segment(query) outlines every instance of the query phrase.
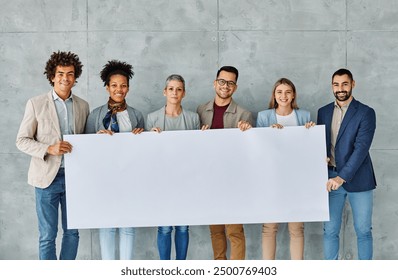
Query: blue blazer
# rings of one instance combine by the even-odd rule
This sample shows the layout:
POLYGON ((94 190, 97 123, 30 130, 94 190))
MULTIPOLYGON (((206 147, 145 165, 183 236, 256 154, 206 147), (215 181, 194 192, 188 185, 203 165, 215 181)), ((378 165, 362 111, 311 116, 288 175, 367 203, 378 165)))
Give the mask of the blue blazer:
MULTIPOLYGON (((277 123, 277 120, 276 113, 275 109, 267 109, 269 110, 265 110, 258 113, 256 127, 268 127, 272 125, 277 123)), ((294 109, 294 111, 296 115, 297 121, 300 126, 310 121, 310 112, 300 109, 294 109)))
MULTIPOLYGON (((376 127, 376 118, 375 111, 368 106, 361 103, 353 98, 344 117, 337 138, 335 148, 335 154, 336 168, 338 175, 347 182, 342 185, 347 192, 358 192, 371 190, 376 187, 376 181, 373 167, 369 151, 374 135, 376 127)), ((318 110, 317 124, 320 125, 324 124, 326 131, 326 141, 327 155, 330 156, 331 146, 331 126, 334 107, 334 101, 318 110)))

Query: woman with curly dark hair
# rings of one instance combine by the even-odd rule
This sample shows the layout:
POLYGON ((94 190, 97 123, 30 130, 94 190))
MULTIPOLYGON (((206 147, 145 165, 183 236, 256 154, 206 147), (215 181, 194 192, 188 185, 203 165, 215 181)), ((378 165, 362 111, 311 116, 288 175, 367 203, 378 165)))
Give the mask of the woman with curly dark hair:
MULTIPOLYGON (((131 132, 135 134, 141 133, 144 129, 144 121, 142 113, 127 104, 125 99, 129 90, 129 80, 133 77, 134 73, 130 64, 116 60, 111 60, 105 65, 100 73, 100 76, 109 94, 109 98, 107 103, 93 110, 89 115, 86 126, 86 133, 99 133, 113 135, 111 134, 122 132, 131 132)), ((116 231, 119 230, 119 251, 120 259, 133 259, 133 250, 134 244, 135 228, 130 227, 126 228, 103 228, 99 229, 101 253, 102 259, 116 259, 116 231)))

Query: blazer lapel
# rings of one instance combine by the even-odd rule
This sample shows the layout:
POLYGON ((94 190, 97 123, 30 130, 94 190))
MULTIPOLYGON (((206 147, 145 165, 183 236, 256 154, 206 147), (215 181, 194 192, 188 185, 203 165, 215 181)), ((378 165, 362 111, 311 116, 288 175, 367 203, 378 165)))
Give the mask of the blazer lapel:
POLYGON ((201 117, 201 121, 202 125, 209 125, 209 127, 211 127, 213 119, 214 111, 214 100, 210 100, 206 105, 204 109, 204 112, 201 117))
MULTIPOLYGON (((233 99, 231 99, 231 101, 226 111, 226 112, 230 113, 235 114, 237 110, 237 105, 233 99)), ((225 114, 224 115, 223 120, 224 124, 224 128, 229 127, 233 128, 235 125, 235 124, 232 118, 227 118, 225 114)))
POLYGON ((351 102, 343 119, 343 121, 340 127, 338 135, 336 141, 336 145, 344 132, 349 122, 356 113, 357 111, 358 105, 356 100, 354 98, 351 102))
POLYGON ((72 99, 73 107, 72 105, 73 111, 72 113, 74 126, 73 129, 73 134, 78 134, 75 132, 80 131, 82 131, 82 128, 80 127, 79 126, 78 120, 80 120, 81 116, 80 114, 82 110, 80 110, 78 102, 76 101, 76 97, 75 99, 72 93, 72 99))
POLYGON ((163 108, 164 109, 159 112, 160 113, 158 117, 159 117, 159 126, 162 131, 166 130, 165 129, 165 117, 166 111, 165 113, 166 107, 165 105, 163 108))
MULTIPOLYGON (((331 103, 325 109, 325 110, 322 115, 324 125, 325 125, 326 138, 327 146, 330 147, 331 139, 331 126, 333 114, 334 107, 334 103, 335 102, 331 103)), ((328 151, 330 151, 330 148, 328 148, 328 151)))
POLYGON ((330 131, 331 127, 332 120, 334 107, 334 103, 331 103, 326 109, 326 111, 324 115, 324 122, 326 126, 327 131, 330 131))
POLYGON ((48 94, 47 104, 48 106, 50 117, 52 121, 52 123, 59 137, 59 139, 62 139, 61 134, 59 122, 58 117, 55 106, 53 98, 52 92, 51 90, 48 94))

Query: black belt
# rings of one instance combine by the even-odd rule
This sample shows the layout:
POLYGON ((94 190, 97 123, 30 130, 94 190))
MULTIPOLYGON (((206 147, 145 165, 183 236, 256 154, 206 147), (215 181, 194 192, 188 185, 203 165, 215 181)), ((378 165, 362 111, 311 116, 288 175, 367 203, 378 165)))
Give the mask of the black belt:
POLYGON ((328 166, 328 170, 332 171, 337 172, 337 168, 334 166, 328 166))

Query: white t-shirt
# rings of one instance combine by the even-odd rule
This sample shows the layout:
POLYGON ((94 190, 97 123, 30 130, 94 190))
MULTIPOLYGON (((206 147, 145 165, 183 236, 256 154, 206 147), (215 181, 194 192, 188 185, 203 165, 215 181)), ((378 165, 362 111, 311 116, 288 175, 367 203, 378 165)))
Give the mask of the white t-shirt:
POLYGON ((125 110, 121 112, 117 112, 117 116, 116 114, 118 124, 119 126, 119 131, 122 132, 130 132, 132 131, 132 127, 130 119, 127 110, 125 110))
POLYGON ((276 114, 277 119, 277 123, 282 125, 283 126, 297 126, 298 124, 296 115, 294 109, 289 115, 283 116, 276 114))
POLYGON ((184 120, 183 115, 181 112, 180 115, 176 117, 165 116, 165 130, 185 130, 186 128, 184 120))

